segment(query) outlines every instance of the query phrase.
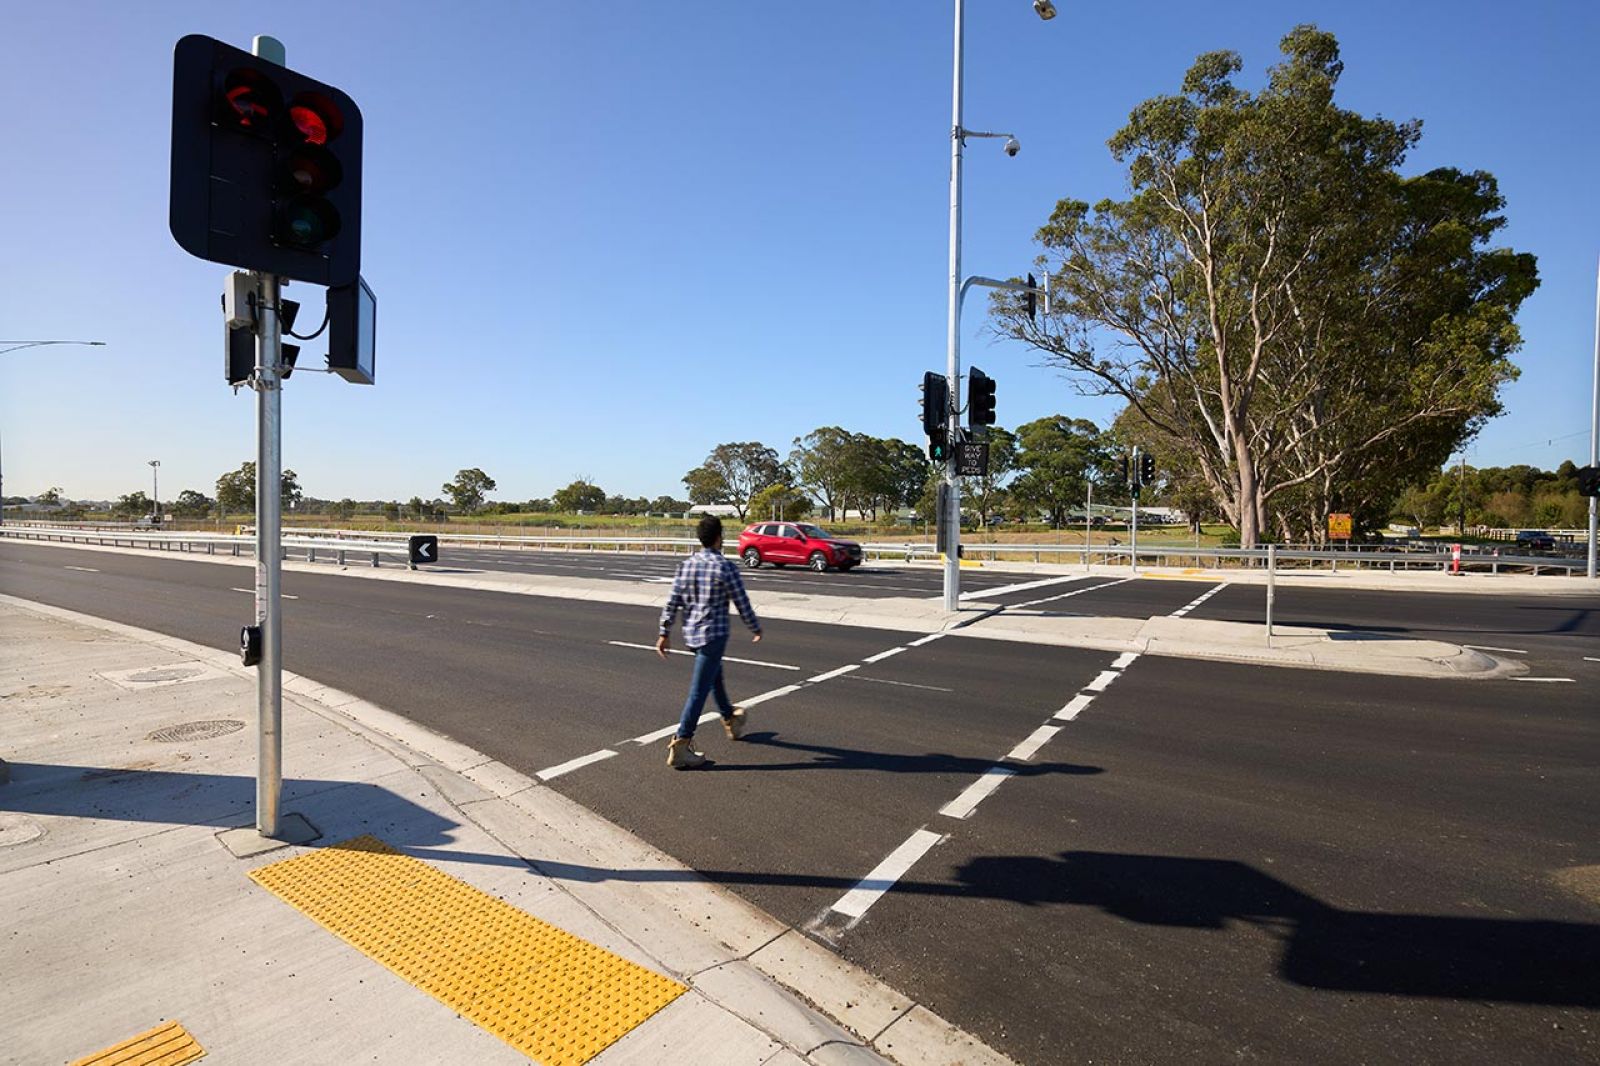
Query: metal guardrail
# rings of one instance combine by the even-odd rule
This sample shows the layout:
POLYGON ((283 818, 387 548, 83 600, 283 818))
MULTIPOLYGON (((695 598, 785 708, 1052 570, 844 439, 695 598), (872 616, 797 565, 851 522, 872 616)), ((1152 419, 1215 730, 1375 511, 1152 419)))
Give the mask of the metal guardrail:
MULTIPOLYGON (((9 524, 0 527, 0 537, 17 540, 65 542, 186 552, 202 552, 207 555, 226 554, 236 557, 253 555, 254 536, 189 532, 165 532, 133 529, 40 527, 36 525, 21 526, 9 524)), ((346 565, 350 555, 370 556, 372 567, 378 567, 382 556, 400 556, 411 570, 409 542, 339 540, 335 545, 318 538, 283 537, 282 544, 285 559, 295 550, 303 551, 308 562, 318 562, 318 552, 340 565, 346 565)))
MULTIPOLYGON (((972 560, 1134 565, 1263 568, 1269 549, 1210 548, 1175 545, 1140 545, 1136 556, 1131 545, 1085 545, 964 542, 963 557, 972 560)), ((253 547, 253 536, 102 528, 76 528, 0 525, 0 535, 17 538, 149 547, 214 554, 225 547, 236 556, 253 547)), ((1275 550, 1279 569, 1328 567, 1391 571, 1450 569, 1454 560, 1451 551, 1376 546, 1360 546, 1335 550, 1283 546, 1275 550)), ((685 554, 699 545, 694 538, 609 536, 524 537, 439 532, 439 543, 543 551, 633 551, 685 554)), ((411 533, 325 529, 297 529, 284 537, 284 551, 304 551, 311 562, 322 552, 344 565, 349 554, 370 554, 375 567, 383 554, 409 557, 408 543, 411 533)), ((1534 573, 1584 571, 1586 560, 1464 550, 1459 560, 1461 570, 1530 570, 1534 573)), ((864 557, 909 561, 938 559, 933 545, 919 542, 864 542, 864 557)))

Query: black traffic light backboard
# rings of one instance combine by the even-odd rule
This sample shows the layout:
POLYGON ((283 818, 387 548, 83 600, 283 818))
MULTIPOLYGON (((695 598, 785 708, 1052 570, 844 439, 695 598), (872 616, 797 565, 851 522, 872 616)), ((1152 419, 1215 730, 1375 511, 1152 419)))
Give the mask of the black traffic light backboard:
POLYGON ((976 367, 971 367, 969 375, 969 425, 973 427, 990 426, 996 422, 996 384, 994 380, 976 367))
POLYGON ((198 258, 320 285, 353 283, 360 268, 362 117, 353 99, 338 89, 201 34, 183 37, 175 48, 169 226, 179 245, 198 258))

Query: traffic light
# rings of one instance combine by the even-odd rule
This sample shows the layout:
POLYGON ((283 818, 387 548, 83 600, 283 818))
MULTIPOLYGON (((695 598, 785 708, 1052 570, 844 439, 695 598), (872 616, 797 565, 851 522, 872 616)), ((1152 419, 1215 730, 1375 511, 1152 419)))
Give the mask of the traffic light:
POLYGON ((969 423, 970 427, 989 426, 995 424, 995 398, 996 382, 978 368, 974 367, 970 369, 969 382, 969 423))
POLYGON ((372 385, 375 378, 375 297, 363 278, 358 277, 351 285, 329 288, 327 298, 329 349, 326 359, 329 370, 352 383, 372 385))
POLYGON ((1140 454, 1140 472, 1139 479, 1141 483, 1146 485, 1154 483, 1155 478, 1155 456, 1151 453, 1145 452, 1140 454))
POLYGON ((201 34, 180 39, 175 49, 169 227, 178 245, 199 258, 323 286, 353 283, 359 270, 362 118, 354 102, 343 91, 201 34))
POLYGON ((1600 466, 1589 465, 1577 470, 1578 491, 1581 496, 1588 497, 1600 497, 1600 466))
POLYGON ((1128 454, 1123 454, 1120 459, 1120 478, 1123 483, 1131 487, 1133 483, 1130 474, 1130 460, 1128 454))
POLYGON ((944 436, 948 430, 947 422, 949 407, 949 394, 948 381, 944 375, 931 371, 925 372, 921 389, 921 414, 924 433, 930 437, 937 435, 944 436))
POLYGON ((1037 318, 1037 297, 1036 293, 1037 283, 1035 277, 1030 272, 1026 279, 1028 290, 1025 297, 1026 312, 1030 320, 1037 318))
POLYGON ((946 462, 950 456, 947 430, 942 429, 935 433, 929 434, 928 455, 930 461, 941 463, 946 462))

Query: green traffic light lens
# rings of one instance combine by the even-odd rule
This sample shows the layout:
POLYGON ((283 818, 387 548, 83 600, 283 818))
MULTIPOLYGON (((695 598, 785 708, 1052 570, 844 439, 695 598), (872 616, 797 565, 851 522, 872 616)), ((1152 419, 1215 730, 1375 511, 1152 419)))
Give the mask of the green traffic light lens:
POLYGON ((301 198, 290 202, 281 210, 278 235, 281 242, 293 247, 311 249, 329 241, 338 235, 341 225, 338 213, 327 201, 301 198))

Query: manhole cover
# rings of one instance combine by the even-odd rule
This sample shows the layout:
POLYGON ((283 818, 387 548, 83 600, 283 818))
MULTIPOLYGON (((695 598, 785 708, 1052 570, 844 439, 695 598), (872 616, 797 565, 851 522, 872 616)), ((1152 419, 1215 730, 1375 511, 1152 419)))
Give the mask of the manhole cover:
POLYGON ((210 739, 230 734, 244 728, 244 722, 236 720, 212 720, 183 723, 159 729, 149 734, 147 739, 161 743, 175 743, 210 739))
POLYGON ((200 676, 204 671, 198 668, 182 667, 170 667, 143 671, 129 675, 124 679, 131 682, 147 683, 181 681, 200 676))
POLYGON ((20 815, 0 813, 0 848, 26 843, 44 835, 44 827, 39 823, 20 815))

